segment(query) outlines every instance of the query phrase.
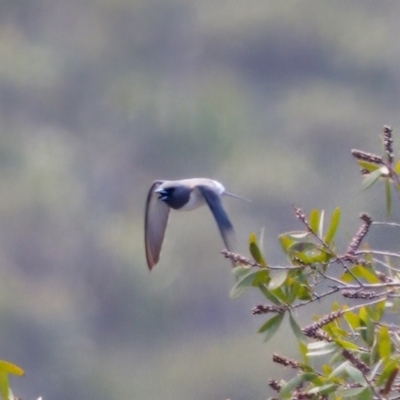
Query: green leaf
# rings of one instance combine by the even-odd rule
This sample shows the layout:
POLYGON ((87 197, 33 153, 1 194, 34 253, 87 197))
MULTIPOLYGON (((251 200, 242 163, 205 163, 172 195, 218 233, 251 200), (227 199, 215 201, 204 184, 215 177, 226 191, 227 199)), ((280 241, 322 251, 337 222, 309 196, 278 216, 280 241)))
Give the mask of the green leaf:
POLYGON ((342 275, 340 279, 347 283, 349 283, 353 281, 354 280, 354 276, 358 278, 359 279, 363 279, 368 283, 376 284, 377 283, 381 283, 379 279, 372 270, 365 267, 361 265, 356 265, 350 269, 350 272, 346 272, 342 275))
POLYGON ((318 237, 322 238, 323 234, 324 217, 324 210, 321 210, 319 224, 317 233, 318 237))
POLYGON ((24 370, 18 366, 14 364, 4 360, 0 360, 0 394, 3 400, 9 400, 13 398, 12 393, 9 386, 9 380, 8 378, 9 374, 20 376, 24 375, 24 370))
POLYGON ((361 306, 359 310, 359 317, 362 322, 367 323, 369 321, 369 317, 365 306, 361 306))
POLYGON ((308 349, 313 350, 317 350, 325 347, 329 344, 333 344, 332 342, 318 341, 314 342, 312 342, 307 345, 308 349))
POLYGON ((366 175, 363 180, 361 187, 361 190, 365 190, 374 184, 383 174, 380 168, 366 175))
POLYGON ((311 234, 309 232, 303 231, 293 231, 286 233, 286 235, 291 238, 295 241, 299 241, 304 239, 308 237, 310 237, 311 234))
POLYGON ((374 342, 374 332, 375 324, 369 319, 368 318, 368 322, 363 322, 365 321, 361 320, 360 329, 359 329, 361 337, 367 345, 372 347, 374 342))
POLYGON ((315 235, 318 235, 319 230, 320 214, 318 209, 314 209, 310 212, 309 219, 309 224, 312 231, 315 235))
POLYGON ((355 400, 373 400, 374 398, 374 393, 371 387, 366 387, 365 390, 358 395, 356 396, 355 400))
POLYGON ((386 203, 387 215, 390 216, 392 212, 392 199, 391 188, 391 184, 389 180, 387 180, 385 181, 385 185, 386 203))
POLYGON ((311 264, 324 262, 328 260, 330 256, 325 250, 321 250, 320 246, 315 243, 308 241, 302 241, 293 244, 288 250, 288 254, 292 261, 298 259, 305 265, 311 265, 311 264))
POLYGON ((394 169, 396 174, 400 174, 400 159, 396 164, 395 169, 394 169))
POLYGON ((361 384, 359 385, 365 386, 368 384, 364 376, 360 370, 352 366, 349 361, 344 361, 344 362, 336 367, 329 376, 328 379, 330 379, 334 377, 339 377, 344 375, 345 374, 346 375, 356 383, 361 384))
POLYGON ((291 246, 297 242, 302 241, 303 241, 312 234, 308 233, 310 232, 300 231, 292 231, 279 235, 279 241, 282 248, 285 254, 287 254, 288 250, 291 246))
POLYGON ((384 359, 390 357, 392 353, 392 344, 389 330, 387 326, 381 326, 379 330, 378 336, 379 344, 379 354, 380 358, 384 359))
POLYGON ((288 278, 284 286, 281 287, 282 291, 284 291, 286 296, 286 302, 288 305, 292 305, 298 297, 300 285, 292 278, 288 278))
POLYGON ((267 287, 266 285, 260 284, 258 287, 265 297, 274 304, 277 305, 281 305, 282 303, 277 296, 270 291, 267 287))
POLYGON ((330 375, 333 369, 332 369, 331 365, 325 364, 322 365, 322 370, 325 375, 330 375))
POLYGON ((372 163, 367 161, 359 160, 357 160, 358 165, 363 169, 368 170, 366 171, 372 172, 380 168, 381 166, 381 164, 372 163))
POLYGON ((303 301, 310 300, 312 299, 311 290, 310 288, 305 285, 298 285, 298 287, 296 295, 298 299, 303 301))
POLYGON ((317 378, 317 374, 308 372, 296 376, 285 385, 282 388, 279 392, 278 396, 279 400, 284 398, 288 395, 295 389, 304 382, 313 380, 313 379, 317 378))
POLYGON ((399 366, 398 364, 398 360, 396 360, 390 359, 386 364, 384 367, 382 372, 378 379, 377 384, 380 386, 387 382, 389 378, 391 378, 394 371, 398 370, 399 366))
POLYGON ((255 233, 251 233, 249 239, 249 249, 252 256, 255 261, 259 264, 265 267, 267 266, 267 265, 259 248, 257 240, 257 237, 255 233))
POLYGON ((253 282, 255 278, 255 273, 248 273, 250 274, 243 275, 236 283, 233 287, 230 292, 230 298, 235 299, 233 298, 237 298, 241 296, 251 287, 253 282))
POLYGON ((0 392, 2 399, 3 400, 9 400, 9 386, 8 373, 4 371, 0 370, 0 392))
POLYGON ((382 318, 383 317, 386 305, 386 300, 383 299, 383 300, 367 307, 366 308, 367 313, 369 317, 374 323, 379 322, 382 318))
POLYGON ((237 298, 244 294, 253 283, 257 281, 257 285, 264 282, 269 280, 269 272, 265 269, 261 269, 253 268, 249 270, 247 274, 243 274, 238 280, 230 292, 230 298, 237 298))
POLYGON ((18 366, 14 364, 4 360, 0 360, 0 371, 7 372, 7 373, 19 376, 23 376, 24 374, 24 370, 18 366))
POLYGON ((363 374, 360 370, 356 368, 351 365, 347 365, 345 370, 349 376, 354 382, 359 384, 362 385, 366 385, 368 384, 363 374))
POLYGON ((231 269, 234 276, 238 279, 247 274, 251 269, 251 268, 240 265, 238 265, 231 269))
POLYGON ((298 325, 291 312, 289 312, 289 321, 293 332, 296 338, 301 342, 306 342, 306 337, 302 331, 299 325, 298 325))
POLYGON ((335 342, 341 347, 348 350, 359 351, 359 347, 355 344, 351 342, 346 341, 341 339, 336 339, 335 342))
POLYGON ((309 358, 307 355, 308 347, 307 349, 307 344, 305 341, 299 340, 299 349, 301 354, 303 358, 304 363, 307 365, 309 365, 309 358))
POLYGON ((340 223, 341 215, 341 211, 339 207, 337 207, 333 212, 328 230, 324 238, 324 242, 328 245, 330 245, 334 239, 337 232, 338 227, 340 223))
POLYGON ((279 273, 278 273, 272 277, 268 285, 269 290, 274 290, 280 287, 286 280, 288 275, 288 271, 286 270, 279 273))
POLYGON ((316 251, 320 252, 318 245, 312 242, 308 241, 300 241, 295 243, 289 248, 289 253, 290 251, 291 255, 296 256, 300 255, 302 253, 307 253, 316 252, 316 251))
POLYGON ((308 391, 307 394, 321 394, 319 395, 325 396, 331 393, 336 391, 339 386, 335 383, 329 383, 324 385, 315 387, 308 391))
POLYGON ((282 290, 282 287, 281 287, 272 291, 273 294, 279 299, 280 303, 288 304, 289 300, 287 295, 286 292, 287 291, 282 290))
POLYGON ((344 318, 351 328, 354 330, 358 329, 360 326, 360 319, 358 315, 353 312, 349 311, 344 314, 344 318))
POLYGON ((279 235, 278 239, 284 253, 287 254, 288 248, 293 245, 294 241, 293 239, 289 237, 285 234, 281 234, 283 235, 279 235))
POLYGON ((331 353, 337 351, 338 348, 335 342, 316 342, 314 343, 310 343, 308 346, 309 352, 308 350, 307 356, 312 357, 330 354, 331 353), (315 345, 318 344, 318 346, 315 345))
POLYGON ((337 395, 340 399, 340 397, 347 398, 351 398, 354 400, 372 400, 373 398, 370 388, 366 387, 357 387, 359 388, 354 388, 342 390, 337 390, 337 395))
POLYGON ((344 361, 344 362, 338 365, 331 373, 328 377, 328 379, 333 379, 331 378, 343 376, 343 374, 347 373, 347 367, 351 365, 349 362, 350 361, 344 361))
POLYGON ((282 314, 278 314, 270 319, 259 328, 258 333, 265 333, 264 342, 268 341, 276 333, 280 326, 284 317, 284 316, 283 312, 282 314))
POLYGON ((380 372, 382 364, 383 364, 383 360, 381 359, 375 364, 374 368, 371 371, 369 375, 370 382, 371 381, 375 378, 375 377, 378 372, 380 372))

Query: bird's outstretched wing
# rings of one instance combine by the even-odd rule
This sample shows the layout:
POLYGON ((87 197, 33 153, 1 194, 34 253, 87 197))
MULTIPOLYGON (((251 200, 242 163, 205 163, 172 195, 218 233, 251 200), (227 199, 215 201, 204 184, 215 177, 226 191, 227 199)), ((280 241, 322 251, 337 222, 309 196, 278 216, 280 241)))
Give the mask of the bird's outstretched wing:
POLYGON ((155 191, 162 181, 155 181, 149 190, 146 202, 145 217, 145 244, 147 264, 150 270, 158 263, 169 215, 169 208, 163 201, 159 201, 155 192, 155 191))
POLYGON ((198 185, 197 188, 205 199, 216 221, 225 245, 228 250, 233 251, 235 244, 235 238, 233 226, 229 219, 227 214, 224 208, 222 203, 221 196, 215 192, 212 188, 204 185, 198 185))

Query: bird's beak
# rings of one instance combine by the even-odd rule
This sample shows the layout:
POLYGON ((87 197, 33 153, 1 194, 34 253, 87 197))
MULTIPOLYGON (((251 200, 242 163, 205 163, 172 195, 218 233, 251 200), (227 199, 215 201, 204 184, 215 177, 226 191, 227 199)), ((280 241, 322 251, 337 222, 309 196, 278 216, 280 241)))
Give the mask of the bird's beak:
POLYGON ((162 200, 168 199, 167 198, 167 194, 168 194, 166 190, 162 188, 158 188, 160 189, 156 189, 155 192, 156 193, 159 195, 159 199, 162 200))

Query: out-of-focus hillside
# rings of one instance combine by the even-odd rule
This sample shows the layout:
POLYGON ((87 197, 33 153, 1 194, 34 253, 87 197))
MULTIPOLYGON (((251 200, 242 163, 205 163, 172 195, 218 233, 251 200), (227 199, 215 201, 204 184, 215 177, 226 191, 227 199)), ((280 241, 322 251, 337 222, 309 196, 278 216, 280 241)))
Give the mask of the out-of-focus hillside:
POLYGON ((343 244, 356 231, 360 209, 370 211, 378 219, 385 215, 380 192, 358 193, 358 171, 350 157, 350 148, 380 149, 377 135, 385 122, 393 125, 395 133, 400 131, 399 26, 400 4, 365 1, 245 1, 138 0, 2 1, 0 11, 0 357, 21 365, 28 372, 25 378, 11 381, 14 392, 25 400, 42 396, 46 400, 92 399, 189 400, 217 399, 248 400, 268 397, 267 379, 282 372, 273 371, 269 355, 278 349, 289 356, 296 351, 290 332, 266 345, 255 332, 262 321, 249 311, 259 299, 248 296, 234 301, 227 297, 233 281, 228 264, 218 252, 223 248, 215 224, 206 208, 184 215, 172 214, 160 263, 150 275, 145 264, 143 244, 143 207, 152 180, 204 176, 220 180, 230 191, 254 200, 250 203, 226 199, 227 210, 236 227, 241 249, 246 251, 248 233, 265 228, 265 250, 270 263, 284 262, 276 238, 280 232, 300 227, 292 215, 292 203, 305 209, 342 207, 346 223, 342 229, 343 244))

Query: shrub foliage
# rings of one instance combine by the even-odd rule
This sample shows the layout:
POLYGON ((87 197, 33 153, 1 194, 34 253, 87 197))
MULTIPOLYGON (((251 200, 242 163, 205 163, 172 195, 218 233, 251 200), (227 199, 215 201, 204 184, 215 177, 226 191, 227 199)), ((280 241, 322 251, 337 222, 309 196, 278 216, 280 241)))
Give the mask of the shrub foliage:
MULTIPOLYGON (((273 362, 293 369, 293 377, 288 381, 272 379, 268 383, 276 393, 277 399, 400 399, 400 379, 398 375, 400 364, 400 325, 392 322, 400 311, 400 269, 396 262, 400 257, 400 253, 372 249, 365 239, 374 225, 383 225, 384 230, 400 228, 400 224, 393 222, 375 222, 366 212, 360 215, 361 224, 344 253, 338 252, 335 243, 341 220, 341 210, 337 207, 327 219, 323 210, 314 209, 308 215, 299 208, 294 208, 295 217, 301 222, 302 230, 282 233, 279 238, 280 244, 288 260, 287 265, 277 266, 269 263, 261 250, 257 237, 253 232, 249 239, 250 258, 224 250, 223 255, 237 263, 233 273, 236 279, 230 294, 234 299, 250 289, 260 290, 267 302, 255 306, 252 311, 254 315, 264 315, 266 320, 259 329, 267 341, 278 331, 282 322, 287 317, 300 349, 301 360, 293 360, 277 354, 273 354, 273 362), (332 297, 331 311, 325 315, 316 315, 313 323, 303 327, 297 319, 295 312, 300 307, 305 308, 322 299, 332 297)), ((400 188, 399 176, 400 166, 394 155, 392 129, 384 125, 382 137, 383 155, 378 155, 359 150, 352 150, 352 154, 360 168, 363 179, 362 188, 367 189, 379 181, 384 181, 387 215, 391 216, 393 197, 398 195, 400 188)))

